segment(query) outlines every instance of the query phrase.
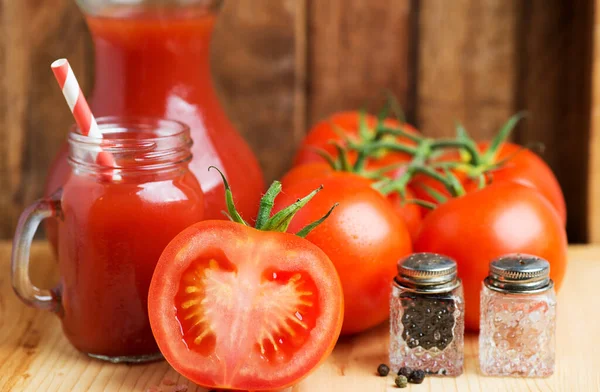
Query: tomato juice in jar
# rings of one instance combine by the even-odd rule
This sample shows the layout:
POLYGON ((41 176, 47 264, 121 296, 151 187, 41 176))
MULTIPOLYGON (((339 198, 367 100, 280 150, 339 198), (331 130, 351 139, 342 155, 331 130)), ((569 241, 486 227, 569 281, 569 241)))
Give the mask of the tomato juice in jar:
POLYGON ((118 362, 139 362, 159 358, 160 354, 149 325, 147 303, 148 288, 157 262, 164 248, 183 229, 203 219, 203 193, 197 180, 187 167, 191 158, 189 128, 180 122, 148 118, 108 118, 97 119, 104 139, 85 136, 74 131, 69 134, 69 162, 73 170, 62 189, 49 198, 40 200, 22 215, 15 239, 13 258, 13 284, 17 293, 27 304, 55 311, 61 318, 65 335, 78 350, 97 358, 118 362), (33 233, 40 219, 54 215, 58 221, 58 252, 60 285, 43 299, 22 279, 27 272, 28 256, 27 232, 33 233), (114 167, 102 166, 95 157, 100 153, 113 155, 114 167))
MULTIPOLYGON (((87 0, 77 0, 84 13, 95 44, 95 81, 90 103, 93 113, 98 116, 150 116, 175 119, 188 124, 194 144, 192 148, 193 157, 189 167, 200 183, 205 195, 205 219, 225 219, 221 213, 225 208, 224 187, 217 171, 207 171, 210 164, 219 167, 237 192, 236 205, 244 219, 254 219, 264 186, 261 170, 253 153, 227 117, 219 101, 211 80, 210 61, 211 39, 221 0, 87 0)), ((67 150, 66 144, 56 158, 49 172, 46 188, 47 196, 64 184, 70 170, 66 160, 67 150)), ((49 227, 48 237, 55 243, 56 231, 49 227)))

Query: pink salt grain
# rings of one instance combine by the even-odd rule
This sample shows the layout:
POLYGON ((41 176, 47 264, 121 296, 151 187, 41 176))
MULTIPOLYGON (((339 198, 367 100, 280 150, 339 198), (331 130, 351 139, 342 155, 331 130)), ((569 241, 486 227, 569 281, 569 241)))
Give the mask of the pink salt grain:
POLYGON ((181 384, 174 387, 173 392, 187 392, 188 390, 188 386, 184 384, 181 384))

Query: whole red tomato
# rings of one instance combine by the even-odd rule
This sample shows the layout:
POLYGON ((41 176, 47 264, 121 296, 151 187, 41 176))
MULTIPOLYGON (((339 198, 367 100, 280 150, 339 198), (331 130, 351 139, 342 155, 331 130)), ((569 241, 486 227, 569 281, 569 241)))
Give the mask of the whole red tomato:
POLYGON ((149 292, 149 316, 152 329, 160 350, 170 364, 180 373, 194 382, 210 389, 261 390, 282 389, 296 383, 315 369, 331 352, 339 335, 343 318, 343 292, 334 267, 322 250, 304 239, 287 233, 261 231, 238 223, 223 221, 204 221, 191 226, 179 234, 165 249, 156 267, 149 292))
POLYGON ((325 252, 334 264, 341 280, 344 293, 345 313, 342 334, 350 334, 363 331, 386 320, 389 315, 389 297, 392 278, 396 275, 396 264, 399 259, 412 251, 411 240, 406 226, 386 199, 361 178, 353 174, 337 172, 327 176, 309 179, 284 185, 284 191, 276 200, 274 210, 279 210, 321 184, 324 188, 313 198, 309 204, 297 213, 290 225, 288 231, 295 232, 325 214, 334 202, 340 204, 327 219, 305 238, 325 252))
MULTIPOLYGON (((361 113, 357 111, 351 111, 347 112, 339 112, 332 115, 328 118, 318 123, 311 128, 302 143, 294 159, 294 166, 310 163, 319 162, 323 162, 323 158, 313 151, 315 147, 326 151, 333 156, 337 156, 336 148, 330 143, 332 141, 343 142, 343 138, 340 136, 339 131, 343 133, 353 140, 358 140, 358 132, 360 125, 361 113)), ((368 159, 367 167, 373 168, 385 166, 399 162, 407 162, 411 160, 411 156, 407 154, 399 152, 384 152, 380 151, 368 159)), ((390 118, 384 121, 384 125, 389 127, 400 128, 409 133, 419 133, 416 129, 409 125, 390 118)), ((365 122, 372 132, 377 123, 377 118, 371 115, 365 114, 365 122)), ((398 137, 394 139, 403 144, 409 146, 415 146, 414 142, 402 137, 398 137)), ((354 152, 349 152, 349 161, 354 162, 356 155, 354 152)))
MULTIPOLYGON (((404 202, 397 192, 393 192, 387 195, 387 198, 397 213, 403 220, 406 225, 412 240, 415 240, 423 218, 419 206, 408 202, 404 202)), ((328 163, 309 163, 303 165, 297 166, 291 169, 281 180, 284 190, 291 184, 304 181, 308 179, 321 178, 329 176, 339 172, 334 171, 328 163)), ((407 189, 403 200, 408 201, 415 198, 415 196, 410 189, 407 189)), ((372 184, 372 180, 358 176, 352 181, 363 181, 366 186, 372 184)))
POLYGON ((466 313, 466 328, 473 331, 479 329, 479 295, 483 280, 487 275, 490 260, 500 256, 511 253, 524 253, 539 256, 549 261, 551 266, 550 275, 559 289, 564 276, 567 262, 567 241, 563 223, 552 204, 535 189, 513 182, 500 182, 482 189, 448 201, 440 205, 425 218, 415 244, 415 251, 440 253, 454 258, 458 264, 458 272, 464 286, 466 313))
MULTIPOLYGON (((486 176, 487 182, 494 183, 509 181, 516 182, 535 189, 548 199, 558 213, 562 223, 566 224, 566 205, 562 191, 557 180, 549 166, 535 153, 516 144, 505 142, 500 149, 497 156, 483 165, 491 165, 509 159, 499 168, 490 170, 486 176)), ((434 189, 448 198, 449 194, 441 183, 429 177, 419 175, 414 178, 412 185, 417 197, 423 200, 434 202, 433 198, 422 188, 423 184, 434 189)), ((451 171, 460 179, 468 193, 478 189, 478 181, 468 178, 467 174, 459 170, 451 171)), ((444 161, 460 160, 458 153, 447 153, 437 160, 444 161)), ((476 144, 480 152, 484 153, 489 148, 490 142, 481 142, 476 144)), ((424 210, 425 214, 429 211, 424 210)))

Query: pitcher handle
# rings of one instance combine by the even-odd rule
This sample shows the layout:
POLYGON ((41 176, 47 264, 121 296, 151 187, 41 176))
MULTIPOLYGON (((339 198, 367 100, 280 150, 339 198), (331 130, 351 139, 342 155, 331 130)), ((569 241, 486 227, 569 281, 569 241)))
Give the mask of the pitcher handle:
POLYGON ((30 249, 34 235, 38 228, 40 223, 46 218, 62 216, 61 203, 61 198, 62 190, 60 189, 49 197, 40 199, 35 202, 24 210, 19 219, 13 241, 11 260, 11 275, 12 285, 15 292, 22 301, 28 305, 37 308, 57 312, 60 307, 60 301, 50 290, 37 287, 31 281, 29 273, 30 257, 30 249))

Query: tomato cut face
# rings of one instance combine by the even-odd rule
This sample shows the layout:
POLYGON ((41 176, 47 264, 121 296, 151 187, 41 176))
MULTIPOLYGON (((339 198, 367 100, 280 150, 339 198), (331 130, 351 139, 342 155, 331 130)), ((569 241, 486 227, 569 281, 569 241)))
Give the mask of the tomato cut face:
MULTIPOLYGON (((220 263, 212 257, 207 264, 200 260, 193 262, 183 274, 179 291, 175 300, 177 315, 188 349, 206 355, 226 350, 234 350, 238 342, 223 340, 217 351, 216 344, 216 333, 222 336, 236 336, 254 344, 254 349, 266 363, 284 363, 291 360, 296 351, 306 342, 310 330, 314 329, 319 312, 318 292, 312 279, 304 272, 289 272, 271 268, 260 274, 256 271, 241 271, 247 276, 240 276, 238 271, 227 262, 220 263), (245 315, 246 321, 241 316, 237 324, 230 323, 230 312, 235 315, 245 315), (260 325, 256 330, 247 330, 247 324, 260 325), (235 345, 228 348, 228 342, 235 345)), ((222 357, 226 360, 232 359, 233 363, 226 364, 235 367, 237 358, 222 357)))
POLYGON ((267 390, 283 388, 297 382, 319 364, 332 350, 340 331, 342 320, 343 297, 339 280, 332 264, 322 251, 307 241, 289 234, 264 232, 229 222, 217 221, 205 221, 185 230, 167 247, 156 268, 149 295, 150 322, 159 346, 165 357, 176 370, 196 383, 209 388, 267 390))

